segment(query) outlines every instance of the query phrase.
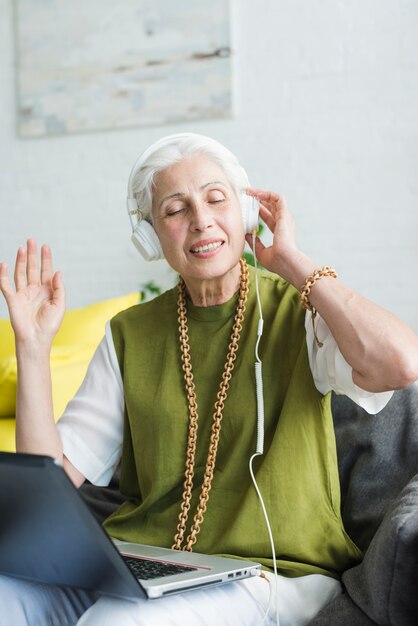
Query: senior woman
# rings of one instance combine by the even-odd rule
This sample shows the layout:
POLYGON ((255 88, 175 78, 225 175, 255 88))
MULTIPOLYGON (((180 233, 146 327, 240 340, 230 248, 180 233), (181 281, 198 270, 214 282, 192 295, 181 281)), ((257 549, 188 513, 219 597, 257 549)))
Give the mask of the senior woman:
MULTIPOLYGON (((304 625, 340 590, 338 575, 361 559, 361 554, 345 532, 340 513, 339 486, 329 390, 346 394, 373 413, 383 408, 393 391, 418 379, 418 337, 399 320, 342 284, 330 268, 320 268, 296 246, 293 222, 283 197, 276 193, 250 188, 245 174, 234 155, 211 138, 187 133, 167 137, 147 150, 133 170, 132 187, 135 210, 172 268, 181 275, 179 286, 146 303, 130 308, 110 321, 81 388, 56 426, 53 419, 49 367, 50 345, 64 315, 64 289, 59 273, 53 273, 50 249, 43 245, 39 272, 35 241, 18 250, 15 272, 15 291, 10 285, 5 264, 0 266, 0 285, 7 302, 15 334, 19 373, 17 408, 17 449, 57 457, 77 487, 87 479, 99 485, 107 484, 120 460, 120 489, 129 499, 104 524, 112 537, 144 543, 250 558, 272 570, 271 546, 259 502, 248 471, 248 462, 255 449, 257 408, 254 375, 254 352, 258 337, 259 313, 255 271, 241 259, 245 243, 254 241, 243 218, 244 193, 259 200, 261 217, 274 236, 268 248, 255 238, 255 253, 265 269, 257 277, 265 330, 256 348, 264 364, 265 452, 255 460, 255 472, 269 517, 277 556, 280 624, 304 625)), ((256 625, 261 621, 269 596, 267 583, 258 578, 151 602, 129 602, 79 591, 15 581, 0 576, 0 597, 9 608, 7 624, 89 624, 256 625)))

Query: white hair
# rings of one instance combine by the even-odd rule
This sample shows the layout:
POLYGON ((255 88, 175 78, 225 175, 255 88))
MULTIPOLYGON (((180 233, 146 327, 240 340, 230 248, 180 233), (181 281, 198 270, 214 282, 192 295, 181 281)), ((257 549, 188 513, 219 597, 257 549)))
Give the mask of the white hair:
POLYGON ((157 174, 176 163, 194 154, 201 154, 212 160, 221 167, 229 183, 238 197, 249 184, 247 175, 234 154, 219 142, 206 136, 189 133, 170 136, 157 142, 156 150, 151 152, 138 167, 134 174, 132 184, 132 190, 142 217, 150 221, 155 180, 157 174))

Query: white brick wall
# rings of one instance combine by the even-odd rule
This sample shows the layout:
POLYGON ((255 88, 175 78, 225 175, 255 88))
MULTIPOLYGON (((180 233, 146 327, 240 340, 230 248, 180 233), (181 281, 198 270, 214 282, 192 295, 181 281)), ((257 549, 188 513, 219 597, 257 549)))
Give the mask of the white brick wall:
MULTIPOLYGON (((418 289, 416 285, 418 257, 418 3, 414 0, 245 0, 233 0, 233 25, 235 114, 233 119, 218 121, 31 140, 18 139, 15 132, 14 60, 11 0, 0 0, 0 258, 12 264, 16 249, 29 235, 52 245, 57 266, 62 270, 68 294, 68 305, 74 307, 136 289, 151 277, 168 286, 173 280, 164 263, 145 264, 131 246, 124 201, 126 182, 133 160, 144 147, 166 133, 189 130, 215 136, 237 153, 255 185, 283 191, 296 219, 299 246, 319 263, 335 265, 343 280, 403 318, 418 332, 418 289)), ((2 301, 0 316, 7 315, 2 301)))

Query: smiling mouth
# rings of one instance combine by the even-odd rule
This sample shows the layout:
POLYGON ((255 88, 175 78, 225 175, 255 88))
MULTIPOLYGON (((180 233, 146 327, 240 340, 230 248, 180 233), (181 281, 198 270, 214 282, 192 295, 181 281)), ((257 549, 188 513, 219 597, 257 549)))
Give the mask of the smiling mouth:
POLYGON ((213 251, 223 245, 224 241, 216 241, 218 242, 214 242, 199 246, 194 247, 189 250, 193 253, 201 253, 213 251))

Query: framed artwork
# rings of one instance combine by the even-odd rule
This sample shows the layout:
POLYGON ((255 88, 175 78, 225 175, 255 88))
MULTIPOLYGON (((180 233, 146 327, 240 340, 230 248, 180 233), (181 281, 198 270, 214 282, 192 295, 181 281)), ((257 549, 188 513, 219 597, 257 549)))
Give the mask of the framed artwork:
POLYGON ((17 123, 19 136, 32 137, 153 125, 216 118, 228 117, 232 114, 231 93, 230 10, 229 0, 125 0, 118 2, 111 0, 15 0, 16 24, 17 90, 17 123))

